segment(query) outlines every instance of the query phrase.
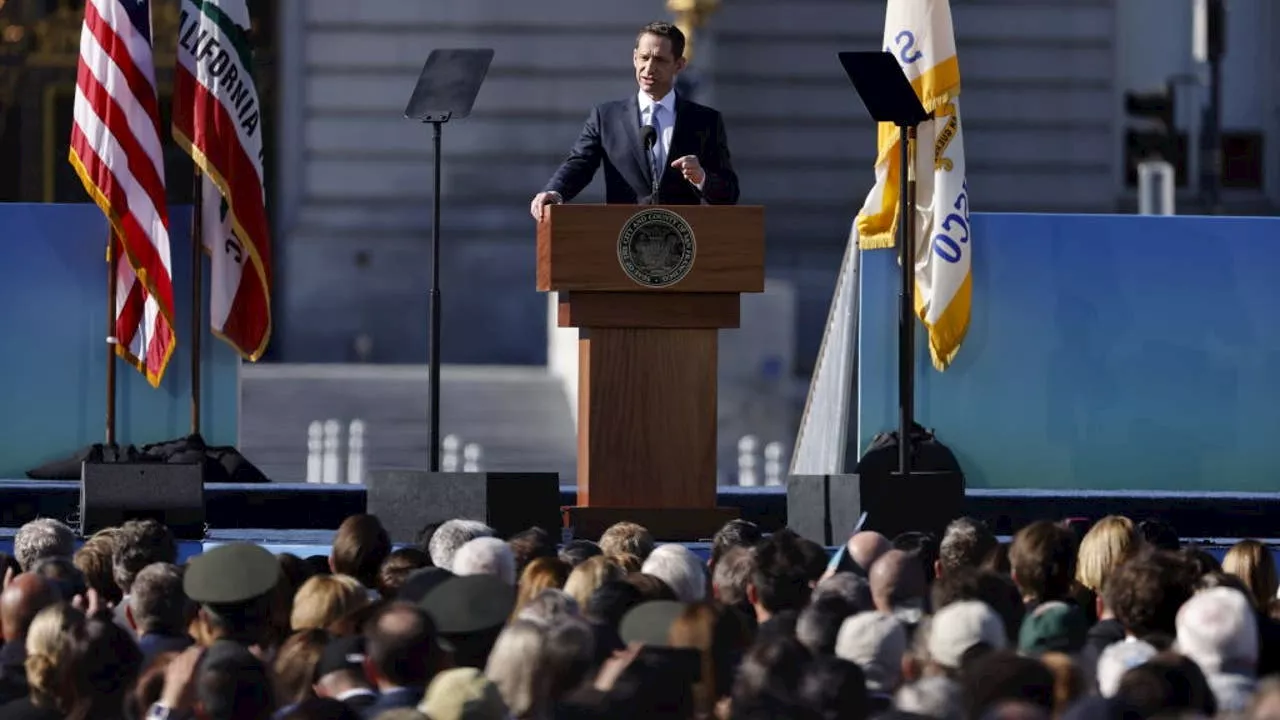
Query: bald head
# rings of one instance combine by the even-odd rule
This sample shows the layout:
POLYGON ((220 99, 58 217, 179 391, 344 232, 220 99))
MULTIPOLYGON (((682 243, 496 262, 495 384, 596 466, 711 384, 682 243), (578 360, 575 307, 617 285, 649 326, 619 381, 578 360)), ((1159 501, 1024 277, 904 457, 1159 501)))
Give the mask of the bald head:
POLYGON ((910 601, 923 599, 927 590, 927 584, 923 566, 918 558, 911 554, 895 549, 884 553, 872 565, 868 579, 876 610, 883 612, 892 612, 895 608, 910 601))
POLYGON ((875 561, 885 553, 892 549, 891 541, 880 533, 872 531, 863 531, 854 534, 848 541, 848 550, 850 558, 865 571, 869 571, 875 561))
POLYGON ((14 578, 9 585, 0 595, 0 624, 3 628, 3 635, 5 643, 23 640, 32 621, 39 611, 61 600, 56 585, 45 577, 32 573, 22 573, 14 578))

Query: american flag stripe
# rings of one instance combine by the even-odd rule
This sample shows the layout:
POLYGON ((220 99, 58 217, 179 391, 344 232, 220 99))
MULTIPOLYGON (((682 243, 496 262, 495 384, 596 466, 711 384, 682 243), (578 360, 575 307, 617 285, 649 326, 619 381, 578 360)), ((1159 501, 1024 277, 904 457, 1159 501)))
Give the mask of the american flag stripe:
POLYGON ((87 0, 82 31, 69 159, 89 193, 110 220, 117 261, 116 332, 118 353, 145 374, 152 386, 158 385, 175 345, 173 329, 173 295, 167 207, 154 66, 151 44, 149 0, 87 0))

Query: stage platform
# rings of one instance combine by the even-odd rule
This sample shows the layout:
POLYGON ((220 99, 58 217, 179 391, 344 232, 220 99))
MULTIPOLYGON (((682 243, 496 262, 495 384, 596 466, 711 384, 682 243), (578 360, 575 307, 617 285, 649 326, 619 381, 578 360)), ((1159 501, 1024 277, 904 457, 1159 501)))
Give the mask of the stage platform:
MULTIPOLYGON (((1274 537, 1280 524, 1280 493, 1202 493, 1142 491, 1063 491, 970 489, 964 513, 987 520, 998 535, 1010 535, 1033 520, 1077 517, 1098 518, 1108 514, 1122 514, 1138 520, 1155 517, 1170 523, 1185 539, 1274 537)), ((207 524, 214 539, 231 530, 273 534, 259 539, 265 543, 286 541, 277 532, 333 531, 346 516, 364 512, 366 488, 360 485, 325 485, 298 483, 232 484, 211 483, 205 486, 207 524)), ((52 517, 69 521, 78 515, 79 481, 0 480, 0 528, 15 528, 36 517, 52 517)), ((743 517, 770 531, 786 526, 786 495, 783 487, 720 487, 719 504, 739 508, 743 517)), ((561 486, 561 505, 575 504, 576 487, 561 486)))

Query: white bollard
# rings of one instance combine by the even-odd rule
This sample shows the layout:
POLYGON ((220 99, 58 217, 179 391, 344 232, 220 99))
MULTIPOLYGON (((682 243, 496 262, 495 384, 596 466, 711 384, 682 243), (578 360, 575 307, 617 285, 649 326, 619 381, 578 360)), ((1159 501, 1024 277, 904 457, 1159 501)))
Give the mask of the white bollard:
POLYGON ((739 455, 738 462, 738 482, 739 486, 751 487, 759 485, 756 452, 758 445, 758 439, 752 435, 745 435, 738 441, 738 451, 739 455))
POLYGON ((365 455, 365 422, 359 419, 354 419, 349 423, 348 434, 348 454, 346 480, 348 484, 363 484, 365 455))
POLYGON ((782 486, 782 471, 783 443, 774 441, 765 445, 764 450, 764 473, 766 486, 782 486))
POLYGON ((308 425, 307 444, 306 483, 320 483, 322 478, 323 425, 322 421, 316 420, 308 425))
POLYGON ((442 472, 457 472, 460 464, 459 452, 461 445, 461 439, 456 435, 450 434, 441 439, 441 452, 440 467, 442 472))
POLYGON ((480 472, 480 465, 482 454, 482 449, 480 445, 476 443, 467 443, 463 449, 463 460, 464 458, 463 472, 472 473, 480 472))
POLYGON ((324 431, 322 473, 322 482, 326 484, 336 484, 341 481, 340 476, 341 470, 339 454, 341 426, 338 420, 330 419, 325 422, 324 431))
POLYGON ((1147 160, 1139 163, 1137 168, 1138 182, 1138 213, 1142 215, 1175 215, 1176 181, 1176 170, 1172 164, 1163 160, 1147 160))

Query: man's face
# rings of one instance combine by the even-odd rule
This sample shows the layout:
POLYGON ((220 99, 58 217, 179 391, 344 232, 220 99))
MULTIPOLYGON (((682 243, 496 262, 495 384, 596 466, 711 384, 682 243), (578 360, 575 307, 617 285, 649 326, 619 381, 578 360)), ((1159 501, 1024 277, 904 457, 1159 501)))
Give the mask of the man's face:
POLYGON ((654 99, 661 99, 672 89, 676 75, 685 67, 685 59, 674 56, 670 39, 647 33, 641 35, 634 52, 633 59, 637 81, 642 91, 654 99))

